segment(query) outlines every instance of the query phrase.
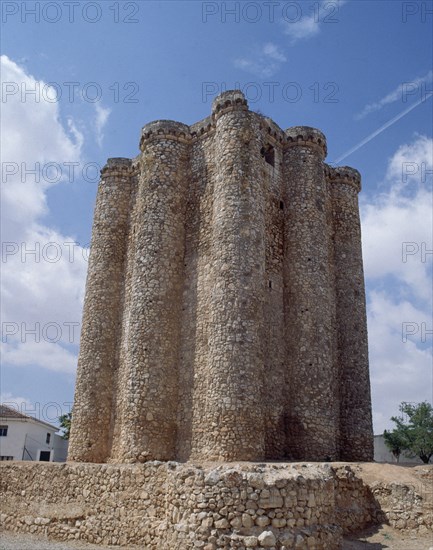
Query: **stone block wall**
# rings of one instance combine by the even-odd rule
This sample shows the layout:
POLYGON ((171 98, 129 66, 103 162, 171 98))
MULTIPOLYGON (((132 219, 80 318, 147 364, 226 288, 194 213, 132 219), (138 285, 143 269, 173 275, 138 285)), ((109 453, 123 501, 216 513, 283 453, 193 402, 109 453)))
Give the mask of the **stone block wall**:
MULTIPOLYGON (((433 478, 433 467, 418 467, 410 482, 388 482, 380 478, 382 465, 372 465, 377 473, 377 482, 366 483, 362 469, 345 464, 251 464, 181 464, 173 462, 148 462, 135 465, 22 463, 0 464, 1 524, 4 530, 39 534, 62 540, 79 540, 149 550, 168 550, 269 548, 275 550, 336 550, 341 548, 343 534, 384 522, 398 528, 431 532, 433 525, 431 501, 427 490, 433 478)), ((395 466, 391 475, 397 479, 403 470, 395 466)))
POLYGON ((336 514, 345 533, 355 532, 370 525, 387 524, 396 529, 407 530, 423 533, 429 533, 433 528, 433 467, 429 466, 413 468, 413 469, 395 465, 378 464, 367 465, 341 465, 335 469, 336 481, 336 514), (387 475, 382 471, 387 468, 387 475))

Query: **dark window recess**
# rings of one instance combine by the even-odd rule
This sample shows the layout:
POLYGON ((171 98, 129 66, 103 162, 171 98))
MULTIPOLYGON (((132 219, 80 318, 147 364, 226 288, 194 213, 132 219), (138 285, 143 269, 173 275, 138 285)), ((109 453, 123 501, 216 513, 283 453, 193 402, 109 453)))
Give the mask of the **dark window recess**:
POLYGON ((8 426, 6 425, 1 425, 0 428, 0 436, 7 436, 8 428, 8 426))
POLYGON ((273 146, 269 145, 262 147, 261 151, 261 155, 267 163, 274 167, 275 163, 275 151, 273 146))
POLYGON ((46 438, 46 444, 49 444, 51 439, 51 434, 49 433, 47 433, 46 438))
POLYGON ((272 281, 269 281, 269 289, 272 289, 272 281))
POLYGON ((51 457, 51 452, 49 451, 40 451, 40 455, 39 460, 41 461, 45 461, 49 462, 51 457))
POLYGON ((280 209, 283 210, 284 210, 284 202, 282 201, 280 201, 280 209))

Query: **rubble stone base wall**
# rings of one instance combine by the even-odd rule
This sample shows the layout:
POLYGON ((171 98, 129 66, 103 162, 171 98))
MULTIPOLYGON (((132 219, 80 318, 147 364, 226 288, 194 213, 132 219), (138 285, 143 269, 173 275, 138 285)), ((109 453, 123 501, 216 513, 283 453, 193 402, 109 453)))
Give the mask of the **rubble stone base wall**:
POLYGON ((317 463, 271 464, 247 463, 225 464, 198 464, 154 461, 143 464, 126 465, 75 463, 61 464, 39 463, 16 463, 0 464, 1 501, 1 523, 4 530, 44 535, 61 540, 79 540, 153 550, 254 548, 331 550, 340 548, 343 534, 377 523, 388 522, 394 527, 427 530, 432 528, 432 515, 427 493, 421 488, 432 486, 433 468, 427 467, 421 471, 419 487, 395 483, 374 483, 370 486, 364 482, 355 465, 341 463, 321 464, 317 463))

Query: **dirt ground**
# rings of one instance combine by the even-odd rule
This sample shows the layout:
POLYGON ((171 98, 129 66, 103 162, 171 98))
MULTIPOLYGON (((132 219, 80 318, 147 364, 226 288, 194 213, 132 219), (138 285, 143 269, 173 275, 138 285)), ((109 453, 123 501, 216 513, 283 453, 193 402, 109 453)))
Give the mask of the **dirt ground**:
POLYGON ((388 483, 393 483, 397 482, 403 484, 407 484, 415 486, 415 487, 419 485, 419 478, 418 476, 420 472, 427 469, 432 470, 432 464, 426 465, 408 464, 403 463, 399 464, 380 463, 380 464, 372 462, 373 463, 353 463, 349 466, 369 485, 375 482, 388 483))
MULTIPOLYGON (((379 550, 383 549, 398 550, 433 550, 433 534, 426 535, 414 534, 393 529, 386 525, 372 527, 355 535, 345 538, 343 546, 343 550, 379 550)), ((419 473, 427 468, 431 469, 432 465, 394 464, 380 464, 380 468, 377 463, 361 463, 359 464, 352 464, 351 467, 369 486, 376 482, 387 483, 403 483, 417 487, 420 485, 419 473)))
POLYGON ((114 550, 112 549, 119 550, 120 547, 97 545, 79 542, 62 542, 50 540, 42 537, 38 537, 30 535, 7 533, 0 533, 0 550, 114 550))
MULTIPOLYGON (((407 534, 403 534, 387 526, 375 527, 357 534, 350 537, 346 537, 341 550, 381 550, 385 549, 396 550, 433 550, 433 537, 407 534)), ((119 549, 119 547, 94 545, 80 542, 57 542, 29 535, 19 535, 2 533, 0 536, 0 550, 110 550, 119 549)), ((179 549, 169 549, 172 550, 181 550, 179 549)))
POLYGON ((376 526, 350 537, 345 537, 342 550, 380 550, 384 549, 397 550, 433 550, 433 535, 420 535, 408 533, 403 533, 388 526, 376 526))

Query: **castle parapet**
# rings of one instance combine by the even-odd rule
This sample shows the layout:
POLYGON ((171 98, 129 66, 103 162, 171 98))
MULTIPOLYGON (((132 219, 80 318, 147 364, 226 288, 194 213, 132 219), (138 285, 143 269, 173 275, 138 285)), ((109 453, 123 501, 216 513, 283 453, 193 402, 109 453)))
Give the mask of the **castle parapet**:
POLYGON ((204 119, 190 126, 191 135, 193 139, 207 134, 213 130, 215 130, 215 122, 212 116, 209 116, 204 119))
POLYGON ((283 143, 286 141, 286 137, 284 131, 271 119, 267 117, 262 117, 262 126, 268 137, 272 139, 276 142, 283 143))
POLYGON ((235 110, 241 110, 248 111, 248 104, 246 99, 243 93, 239 90, 230 90, 223 93, 216 97, 212 104, 212 114, 217 118, 226 113, 235 110))
POLYGON ((133 165, 133 161, 129 158, 117 157, 115 158, 109 158, 106 163, 101 170, 101 177, 102 179, 113 176, 128 177, 135 173, 135 168, 133 165))
POLYGON ((287 147, 302 145, 311 147, 316 149, 320 152, 322 159, 326 158, 327 152, 327 145, 326 138, 322 132, 318 129, 306 126, 294 126, 296 127, 291 127, 285 130, 287 140, 286 145, 287 147))
POLYGON ((140 143, 140 148, 143 152, 144 143, 153 139, 170 139, 179 141, 185 143, 189 142, 191 139, 190 130, 189 126, 180 122, 168 120, 156 120, 145 125, 142 129, 140 143))
POLYGON ((332 167, 326 164, 325 165, 325 175, 327 179, 330 183, 342 183, 350 185, 355 188, 358 193, 361 191, 361 175, 358 170, 347 166, 339 167, 332 167))

